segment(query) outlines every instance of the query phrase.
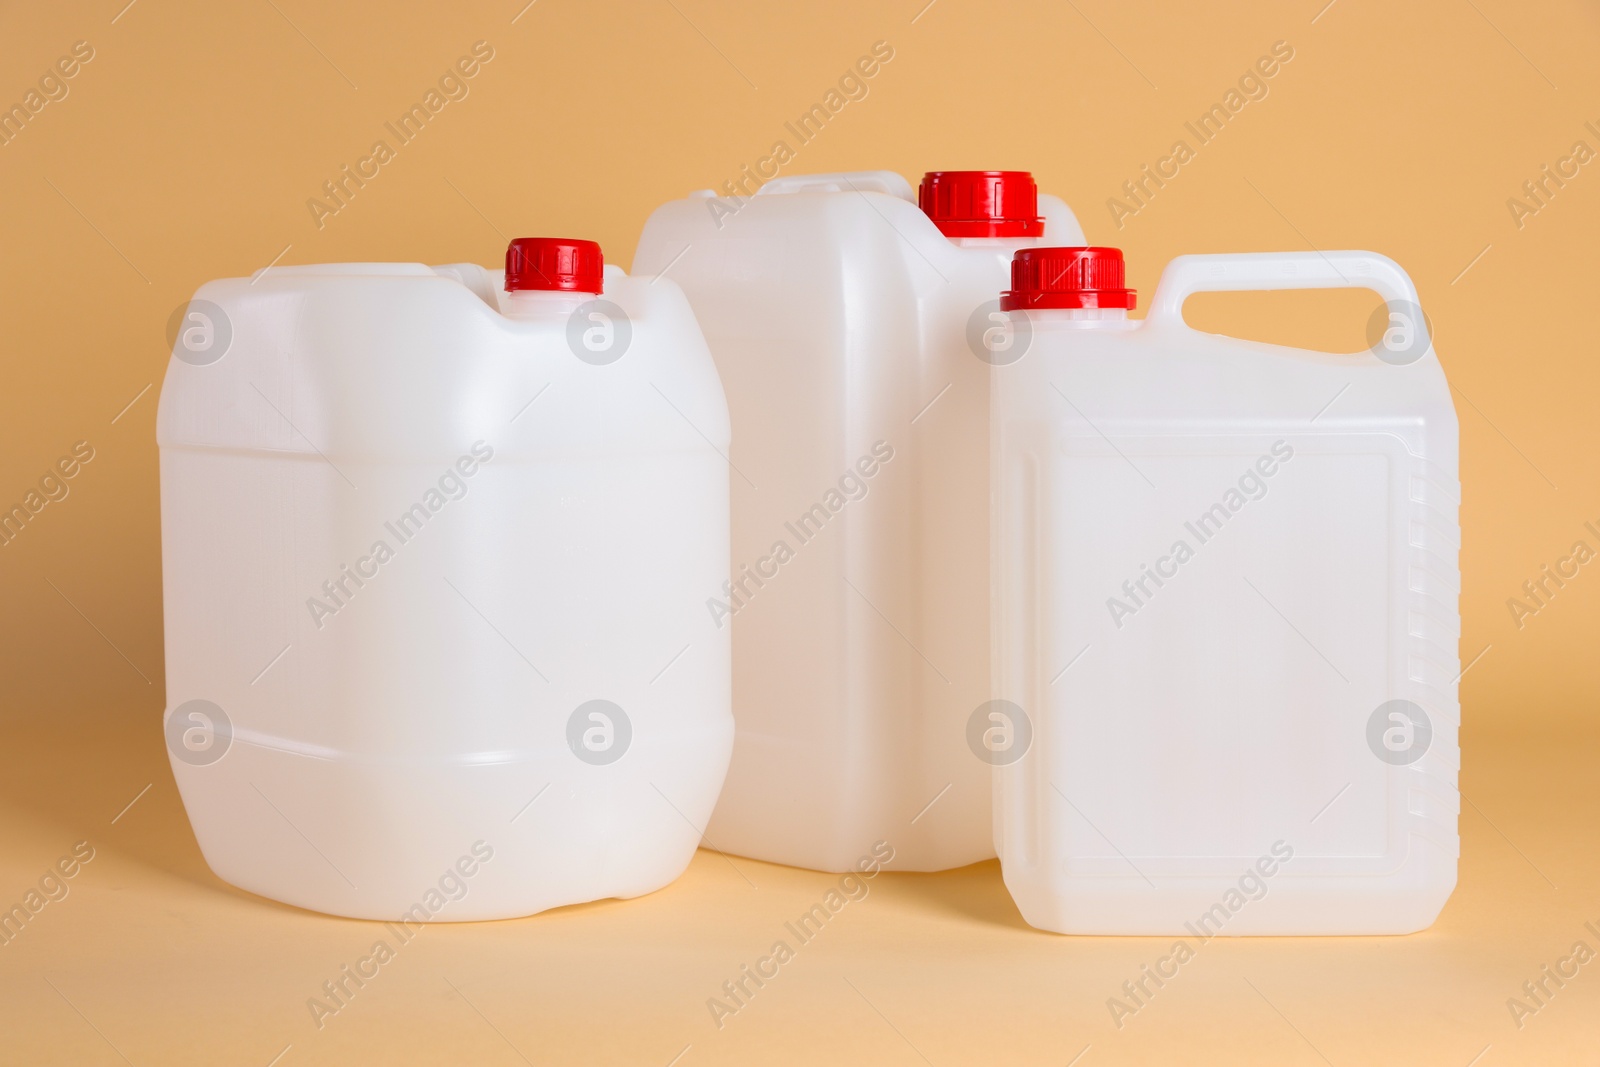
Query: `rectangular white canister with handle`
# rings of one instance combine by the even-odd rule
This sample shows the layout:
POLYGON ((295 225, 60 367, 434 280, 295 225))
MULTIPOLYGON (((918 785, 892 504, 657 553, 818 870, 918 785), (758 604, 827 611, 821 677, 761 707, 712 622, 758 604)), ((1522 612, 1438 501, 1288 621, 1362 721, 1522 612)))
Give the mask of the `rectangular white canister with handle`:
POLYGON ((1455 885, 1458 851, 1458 427, 1449 392, 1411 281, 1391 259, 1365 252, 1182 256, 1167 268, 1145 321, 1127 320, 1116 249, 1040 249, 1017 256, 1010 305, 1025 352, 993 373, 996 729, 1011 752, 996 760, 996 835, 1006 883, 1030 924, 1063 933, 1192 935, 1405 933, 1431 925, 1455 885), (1372 350, 1336 356, 1197 332, 1182 321, 1183 301, 1195 291, 1334 288, 1374 289, 1386 303, 1372 350))

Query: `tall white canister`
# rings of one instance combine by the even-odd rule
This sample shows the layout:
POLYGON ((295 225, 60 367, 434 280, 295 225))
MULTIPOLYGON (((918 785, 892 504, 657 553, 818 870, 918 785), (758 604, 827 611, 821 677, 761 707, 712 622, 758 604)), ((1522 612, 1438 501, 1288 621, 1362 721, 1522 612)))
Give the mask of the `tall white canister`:
POLYGON ((733 634, 736 743, 726 788, 707 835, 712 845, 738 854, 808 868, 849 872, 882 841, 894 849, 896 870, 936 871, 992 858, 989 752, 975 743, 974 717, 989 697, 988 480, 989 368, 1010 346, 998 300, 1015 250, 1045 242, 1078 243, 1083 233, 1063 200, 1039 193, 1032 174, 1020 171, 934 171, 915 189, 899 174, 879 172, 779 176, 746 198, 697 194, 659 207, 641 235, 634 269, 665 272, 683 287, 706 334, 729 398, 733 429, 733 563, 730 583, 703 592, 707 613, 733 634))

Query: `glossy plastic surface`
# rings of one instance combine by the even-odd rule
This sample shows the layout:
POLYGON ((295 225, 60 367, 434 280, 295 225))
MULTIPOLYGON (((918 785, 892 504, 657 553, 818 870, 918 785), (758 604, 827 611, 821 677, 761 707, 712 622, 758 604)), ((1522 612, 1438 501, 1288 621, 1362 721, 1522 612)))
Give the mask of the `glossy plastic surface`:
POLYGON ((645 894, 669 882, 688 865, 722 782, 732 742, 729 635, 707 622, 702 598, 728 576, 728 420, 715 369, 678 287, 608 269, 599 313, 584 293, 499 293, 500 277, 470 264, 432 270, 416 263, 284 268, 203 285, 191 306, 162 390, 160 420, 169 750, 186 809, 211 869, 236 886, 311 910, 393 920, 423 901, 427 919, 497 919, 596 898, 645 894), (588 347, 623 335, 629 340, 614 356, 588 347))
MULTIPOLYGON (((1036 239, 948 239, 918 207, 906 179, 889 172, 780 177, 743 202, 702 195, 666 204, 652 215, 641 238, 634 269, 665 272, 683 287, 701 323, 728 395, 733 427, 733 589, 707 591, 707 609, 733 633, 736 743, 729 779, 707 837, 717 848, 766 860, 823 870, 848 871, 881 840, 894 846, 896 870, 939 870, 993 857, 988 766, 967 744, 968 719, 989 694, 988 631, 988 349, 1012 252, 1036 239)), ((1059 198, 1040 196, 1046 242, 1083 243, 1078 224, 1059 198)))
POLYGON ((1072 934, 1401 934, 1431 925, 1455 884, 1458 845, 1459 610, 1458 423, 1410 281, 1392 261, 1368 252, 1180 257, 1168 267, 1142 324, 1120 311, 1026 311, 1032 342, 1021 360, 995 370, 995 619, 997 739, 1018 747, 996 770, 996 837, 1006 883, 1031 925, 1072 934), (1370 287, 1389 303, 1389 347, 1340 356, 1198 333, 1181 320, 1183 299, 1201 289, 1370 287))

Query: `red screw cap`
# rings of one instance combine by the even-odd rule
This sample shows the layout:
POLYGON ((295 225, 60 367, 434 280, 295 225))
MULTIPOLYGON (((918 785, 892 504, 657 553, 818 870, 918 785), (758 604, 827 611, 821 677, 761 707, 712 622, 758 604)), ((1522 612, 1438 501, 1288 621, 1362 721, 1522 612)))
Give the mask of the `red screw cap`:
POLYGON ((603 291, 603 255, 599 245, 594 241, 548 238, 517 238, 510 242, 506 255, 504 287, 506 291, 531 290, 571 291, 598 294, 603 291))
POLYGON ((1036 183, 1030 172, 1023 171, 933 171, 925 174, 919 188, 919 205, 946 237, 1021 237, 1040 236, 1043 232, 1043 221, 1038 212, 1036 183))
POLYGON ((1136 291, 1124 287, 1125 277, 1123 254, 1120 249, 1108 247, 1023 248, 1014 254, 1012 265, 1012 289, 1001 294, 1000 307, 1006 311, 1032 309, 1132 309, 1135 305, 1136 291))

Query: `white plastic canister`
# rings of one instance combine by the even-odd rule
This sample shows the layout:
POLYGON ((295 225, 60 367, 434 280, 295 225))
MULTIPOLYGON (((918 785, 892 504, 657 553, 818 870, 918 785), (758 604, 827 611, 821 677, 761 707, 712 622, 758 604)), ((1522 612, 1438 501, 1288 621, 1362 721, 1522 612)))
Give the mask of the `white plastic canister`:
POLYGON ((634 269, 667 273, 683 287, 705 332, 728 396, 734 429, 732 582, 702 589, 703 610, 721 632, 733 631, 736 743, 729 778, 706 838, 720 850, 831 872, 850 870, 881 841, 894 849, 896 869, 937 870, 993 857, 988 752, 969 743, 972 715, 988 697, 988 369, 1008 343, 997 305, 1014 250, 1042 241, 1082 241, 1073 213, 1022 172, 934 172, 923 179, 920 202, 899 174, 869 172, 780 177, 749 198, 716 198, 710 191, 659 207, 644 227, 634 269))
POLYGON ((166 732, 174 772, 205 859, 223 880, 268 897, 336 915, 409 921, 503 918, 596 898, 637 896, 665 885, 688 865, 724 777, 732 741, 729 636, 706 619, 703 593, 728 577, 727 412, 714 368, 683 294, 668 280, 635 279, 605 267, 593 243, 525 239, 512 244, 505 294, 496 274, 471 265, 359 264, 282 268, 204 285, 183 312, 159 412, 168 705, 166 732))
POLYGON ((1117 249, 1033 249, 1017 255, 1008 303, 1028 341, 1019 359, 994 371, 996 724, 1019 742, 996 774, 997 840, 1005 881, 1029 924, 1066 933, 1181 936, 1405 933, 1431 925, 1454 886, 1458 853, 1458 423, 1411 279, 1390 259, 1368 252, 1180 256, 1165 270, 1146 321, 1132 322, 1117 249), (1381 295, 1372 350, 1336 356, 1200 333, 1183 323, 1182 304, 1194 291, 1367 288, 1381 295))

